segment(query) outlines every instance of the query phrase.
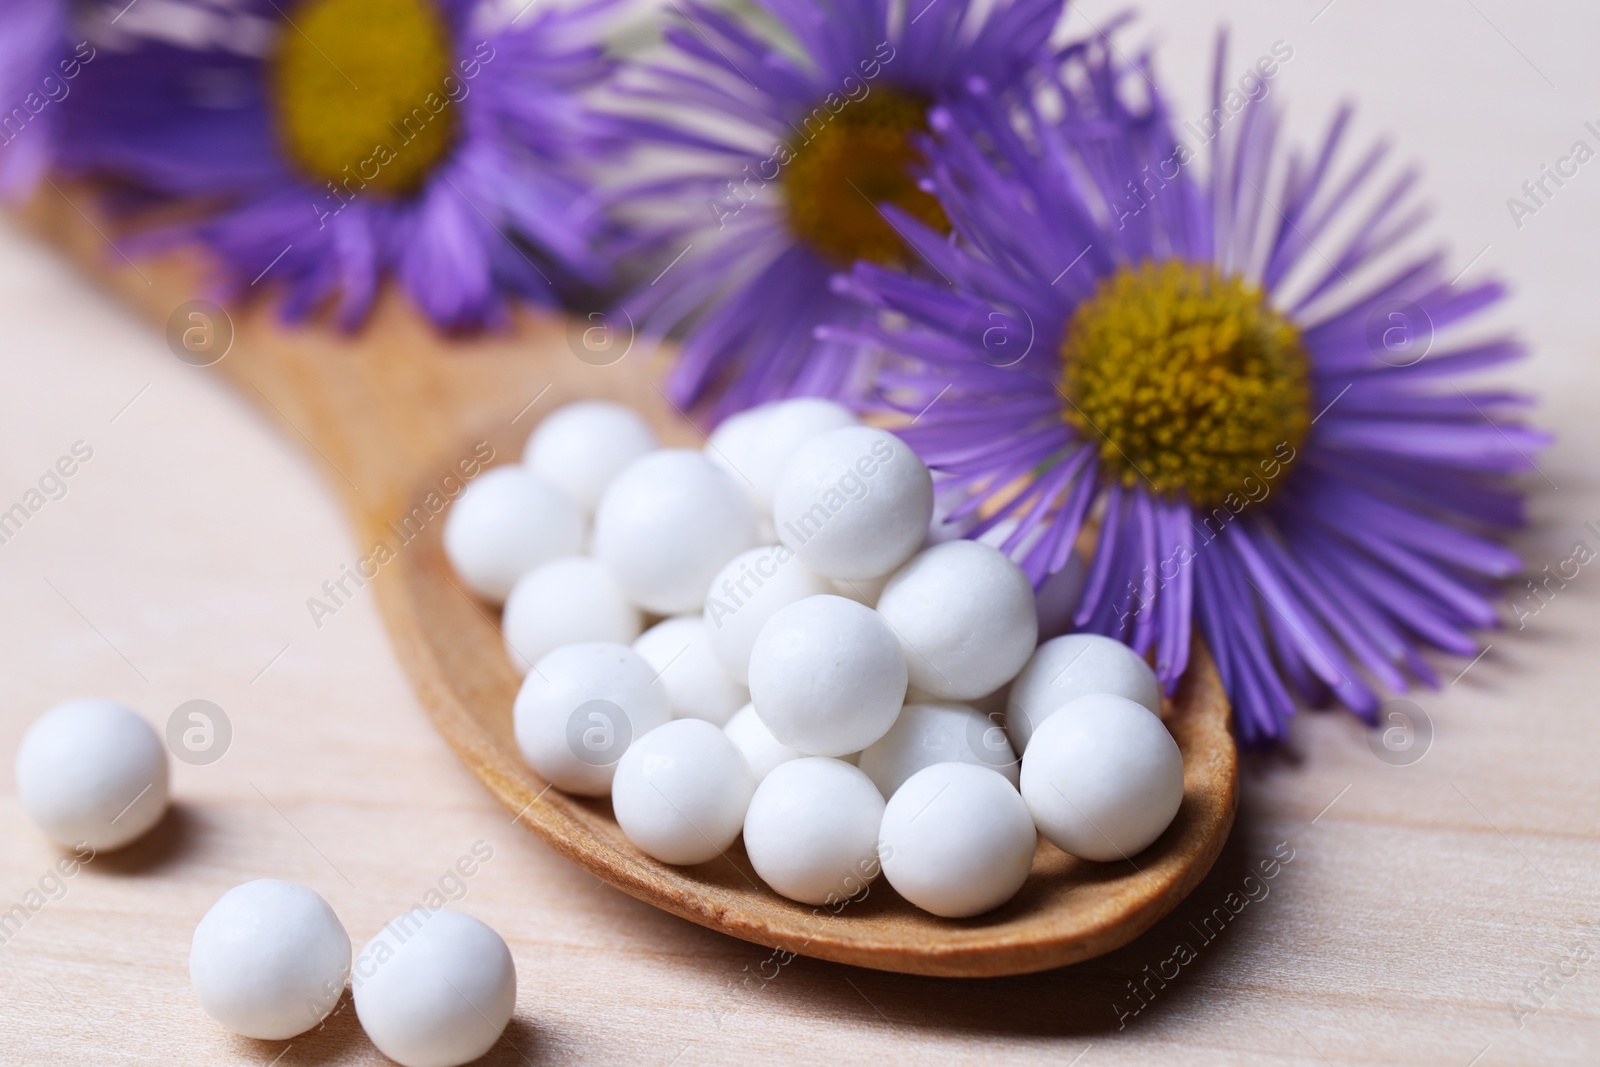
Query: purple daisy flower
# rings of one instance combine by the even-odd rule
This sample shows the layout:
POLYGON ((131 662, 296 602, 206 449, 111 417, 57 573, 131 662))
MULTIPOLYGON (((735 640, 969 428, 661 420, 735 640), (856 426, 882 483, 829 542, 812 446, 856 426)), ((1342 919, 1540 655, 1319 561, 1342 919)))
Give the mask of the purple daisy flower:
POLYGON ((686 3, 666 35, 680 65, 648 68, 646 84, 625 90, 679 109, 681 116, 640 123, 640 136, 707 153, 705 167, 633 190, 633 195, 669 195, 684 214, 657 227, 656 239, 672 263, 625 306, 650 334, 659 334, 702 311, 684 338, 666 390, 678 404, 715 397, 718 416, 785 395, 851 396, 859 361, 855 347, 813 337, 815 326, 858 318, 860 310, 830 289, 830 278, 859 259, 905 268, 910 252, 877 209, 887 202, 939 229, 947 225, 935 200, 914 183, 915 137, 925 131, 929 105, 958 106, 963 98, 1015 85, 1054 50, 1048 41, 1066 0, 1000 0, 981 11, 969 0, 756 0, 780 29, 772 33, 701 3, 686 3), (715 123, 713 131, 697 131, 684 124, 683 113, 715 123))
POLYGON ((1210 157, 1205 179, 1192 173, 1200 145, 1183 141, 1144 59, 1113 63, 1107 41, 1074 47, 1040 102, 934 114, 927 177, 956 233, 953 239, 891 205, 885 210, 938 275, 914 277, 861 263, 846 285, 858 299, 895 317, 827 336, 890 348, 904 360, 879 376, 884 401, 914 418, 900 433, 941 475, 951 521, 971 523, 970 537, 1007 523, 1004 545, 1037 583, 1063 565, 1087 520, 1098 519, 1098 544, 1074 618, 1080 628, 1119 637, 1153 660, 1169 692, 1185 670, 1196 624, 1217 662, 1246 742, 1283 738, 1297 695, 1314 704, 1333 697, 1370 722, 1379 703, 1373 683, 1399 691, 1412 679, 1438 684, 1419 648, 1475 654, 1473 630, 1496 625, 1493 584, 1521 568, 1517 557, 1490 537, 1522 520, 1521 498, 1505 483, 1548 438, 1504 417, 1520 398, 1456 385, 1456 376, 1520 357, 1510 339, 1477 339, 1446 349, 1434 340, 1500 299, 1500 284, 1451 281, 1437 253, 1407 260, 1397 247, 1424 218, 1409 202, 1415 174, 1375 187, 1380 146, 1343 172, 1334 162, 1350 116, 1341 110, 1315 155, 1280 154, 1278 121, 1269 105, 1223 86, 1221 40, 1210 117, 1188 128, 1210 157))
POLYGON ((95 50, 85 42, 75 50, 67 46, 68 11, 63 0, 10 0, 0 7, 0 197, 14 198, 26 195, 43 176, 52 159, 62 107, 85 63, 93 60, 95 50))
POLYGON ((510 296, 548 304, 606 278, 606 262, 597 249, 606 227, 584 167, 621 146, 617 124, 589 110, 579 95, 604 81, 613 67, 595 41, 595 22, 615 0, 594 0, 569 9, 529 6, 507 22, 473 0, 239 0, 226 6, 191 6, 180 20, 166 7, 94 27, 103 41, 83 106, 72 113, 70 162, 122 178, 160 196, 204 201, 214 206, 197 221, 159 232, 163 240, 198 238, 216 254, 233 294, 262 282, 286 289, 285 316, 301 318, 336 299, 338 321, 353 328, 369 310, 382 277, 392 274, 413 302, 442 328, 473 328, 503 321, 510 296))

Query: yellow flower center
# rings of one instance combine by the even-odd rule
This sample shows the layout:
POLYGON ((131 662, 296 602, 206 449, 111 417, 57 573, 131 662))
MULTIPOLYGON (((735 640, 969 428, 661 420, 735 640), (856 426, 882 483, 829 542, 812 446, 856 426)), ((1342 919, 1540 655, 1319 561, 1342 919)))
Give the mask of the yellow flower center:
POLYGON ((1184 494, 1195 505, 1212 506, 1235 494, 1245 498, 1261 484, 1281 478, 1311 428, 1309 360, 1296 326, 1268 305, 1261 291, 1238 277, 1224 276, 1211 267, 1172 260, 1122 268, 1105 280, 1072 316, 1063 342, 1064 418, 1097 444, 1103 467, 1129 487, 1145 483, 1162 495, 1184 494))
POLYGON ((888 88, 877 88, 859 100, 846 102, 836 115, 819 106, 802 124, 803 134, 786 145, 792 157, 785 168, 783 183, 788 219, 792 232, 834 263, 844 267, 860 259, 889 266, 903 263, 908 249, 877 208, 880 203, 890 203, 932 227, 946 233, 950 226, 935 197, 917 187, 911 169, 922 160, 911 139, 926 130, 926 102, 888 88))
POLYGON ((277 136, 291 161, 309 178, 342 182, 353 176, 371 192, 400 197, 416 191, 454 144, 457 116, 444 91, 444 79, 450 74, 454 48, 444 21, 430 0, 303 0, 292 8, 268 70, 277 136))

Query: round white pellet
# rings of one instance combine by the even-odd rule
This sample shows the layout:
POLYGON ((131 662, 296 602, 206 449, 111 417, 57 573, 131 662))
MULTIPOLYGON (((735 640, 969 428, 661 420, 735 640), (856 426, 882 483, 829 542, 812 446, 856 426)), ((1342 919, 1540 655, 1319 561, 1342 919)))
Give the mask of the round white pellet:
POLYGON ((513 1014, 516 997, 516 967, 506 943, 493 929, 475 918, 450 910, 430 911, 418 908, 395 918, 368 944, 354 963, 353 1000, 362 1027, 379 1051, 404 1067, 456 1067, 479 1059, 495 1045, 513 1014))
POLYGON ((735 557, 714 576, 704 603, 703 616, 713 652, 730 675, 744 684, 748 679, 750 653, 761 629, 777 610, 804 598, 834 591, 831 582, 806 568, 789 549, 781 545, 767 545, 747 550, 735 557))
POLYGON ((656 436, 642 417, 625 406, 607 401, 590 400, 566 404, 542 420, 527 441, 522 458, 526 467, 569 496, 587 514, 592 513, 610 482, 630 463, 658 446, 656 436))
POLYGON ((531 664, 564 644, 599 641, 626 644, 636 639, 642 628, 642 617, 602 564, 587 556, 565 556, 545 562, 519 579, 507 597, 502 616, 502 631, 510 660, 520 674, 526 674, 531 664))
MULTIPOLYGON (((1049 639, 1068 632, 1072 627, 1072 616, 1080 598, 1085 578, 1085 565, 1082 555, 1073 547, 1060 570, 1048 575, 1036 590, 1035 598, 1040 640, 1049 639)), ((975 539, 1005 552, 1002 546, 1016 530, 1018 520, 1006 519, 975 539)), ((1049 527, 1042 523, 1035 526, 1016 548, 1007 553, 1013 559, 1024 559, 1049 527)))
MULTIPOLYGON (((947 521, 948 508, 942 506, 943 502, 936 499, 934 512, 923 544, 924 548, 962 538, 972 523, 970 518, 954 521, 947 521)), ((998 547, 998 543, 985 536, 980 540, 998 547)))
POLYGON ((913 904, 936 915, 953 919, 985 913, 1011 899, 1029 874, 1038 838, 1028 809, 1016 789, 995 771, 965 763, 939 763, 917 772, 896 791, 886 806, 880 836, 880 854, 885 875, 895 890, 913 904))
POLYGON ((1086 576, 1086 567, 1082 555, 1073 549, 1061 569, 1047 576, 1036 592, 1035 598, 1041 639, 1049 639, 1066 633, 1072 629, 1073 615, 1080 599, 1086 576))
POLYGON ((892 575, 884 575, 877 578, 856 580, 842 579, 830 579, 831 587, 829 591, 857 602, 869 607, 875 607, 879 598, 892 575))
POLYGON ((882 796, 867 776, 847 762, 812 756, 782 764, 764 778, 752 797, 744 823, 744 845, 755 871, 777 894, 806 904, 829 904, 855 896, 878 875, 877 841, 885 804, 882 796))
POLYGON ((1144 850, 1166 830, 1182 804, 1185 772, 1179 748, 1159 718, 1141 704, 1115 694, 1092 694, 1073 701, 1047 717, 1035 730, 1021 768, 1021 793, 1041 834, 1062 850, 1086 860, 1105 861, 1129 858, 1144 850))
POLYGON ((667 864, 685 865, 707 862, 728 849, 739 835, 756 781, 741 752, 721 729, 701 719, 684 719, 671 722, 635 741, 618 764, 612 794, 613 810, 619 826, 633 843, 649 855, 667 864))
POLYGON ((768 403, 734 414, 721 423, 709 437, 706 452, 709 458, 727 471, 746 493, 758 511, 770 515, 773 505, 773 491, 783 465, 800 445, 821 433, 858 423, 857 417, 837 402, 819 398, 796 398, 768 403))
POLYGON ((732 679, 713 655, 702 617, 697 614, 666 619, 638 637, 632 647, 652 668, 665 688, 671 712, 675 718, 699 718, 721 727, 750 699, 744 685, 732 679))
POLYGON ((986 695, 1010 680, 1025 664, 1036 646, 1037 630, 1033 587, 1021 569, 996 549, 974 541, 958 540, 942 543, 917 554, 891 577, 877 601, 877 609, 891 627, 904 648, 911 684, 945 699, 964 700, 986 695))
POLYGON ((904 706, 890 731, 860 754, 859 765, 885 797, 893 795, 907 779, 924 768, 940 763, 959 762, 987 767, 1001 773, 1015 788, 1019 779, 1018 761, 996 715, 993 719, 969 705, 941 703, 913 703, 904 706))
POLYGON ((525 759, 547 782, 567 792, 582 795, 603 795, 609 792, 618 760, 632 743, 671 719, 665 688, 655 681, 655 671, 636 653, 621 643, 591 642, 563 646, 542 657, 524 679, 513 708, 515 734, 525 759))
MULTIPOLYGON (((935 489, 935 501, 928 531, 923 544, 924 548, 964 537, 982 521, 978 508, 972 506, 971 489, 950 489, 951 474, 932 469, 930 473, 935 489), (963 512, 959 517, 952 517, 956 511, 963 512)), ((999 531, 1003 530, 1008 533, 1015 528, 1015 519, 1006 519, 977 539, 998 548, 1003 536, 999 531)))
POLYGON ((884 735, 895 722, 908 685, 905 658, 892 631, 875 611, 853 601, 833 595, 819 595, 788 605, 774 614, 755 641, 750 664, 750 691, 758 715, 779 741, 810 755, 841 756, 864 749, 884 735))
POLYGON ((521 576, 551 558, 579 553, 583 543, 584 521, 577 504, 549 483, 520 465, 506 465, 484 472, 466 488, 448 511, 443 534, 444 551, 456 572, 472 592, 498 603, 504 599, 521 576))
POLYGON ((1003 724, 1009 694, 1010 686, 1006 684, 993 692, 964 702, 980 711, 990 719, 991 723, 1003 724))
POLYGON ((144 719, 128 708, 108 700, 82 699, 61 703, 37 719, 25 733, 15 756, 15 781, 20 804, 49 840, 67 849, 85 845, 98 852, 120 848, 149 831, 166 812, 169 797, 168 754, 160 738, 144 719))
POLYGON ((858 580, 881 576, 897 568, 915 552, 926 536, 933 507, 932 481, 927 469, 908 445, 886 431, 855 425, 822 433, 799 446, 782 468, 774 494, 774 518, 780 539, 811 569, 830 578, 858 580))
POLYGON ((339 1002, 351 969, 351 941, 335 913, 322 897, 306 887, 274 879, 260 879, 231 888, 211 907, 194 930, 190 959, 191 983, 203 1009, 210 1017, 234 1033, 262 1040, 284 1040, 315 1027, 339 1002))
POLYGON ((803 753, 779 742, 761 720, 752 704, 746 704, 725 724, 724 731, 744 757, 757 782, 761 781, 778 765, 802 757, 803 753))
POLYGON ((659 615, 700 610, 713 577, 729 560, 755 543, 755 515, 750 503, 728 475, 695 450, 671 449, 649 453, 626 467, 608 487, 595 514, 594 552, 635 604, 659 615))
POLYGON ((1080 633, 1061 636, 1041 644, 1012 684, 1007 706, 1007 724, 1011 742, 1018 752, 1025 754, 1031 737, 1042 721, 1062 706, 1082 696, 1097 693, 1112 693, 1136 701, 1158 716, 1161 709, 1161 689, 1153 671, 1142 658, 1124 643, 1101 635, 1080 633))

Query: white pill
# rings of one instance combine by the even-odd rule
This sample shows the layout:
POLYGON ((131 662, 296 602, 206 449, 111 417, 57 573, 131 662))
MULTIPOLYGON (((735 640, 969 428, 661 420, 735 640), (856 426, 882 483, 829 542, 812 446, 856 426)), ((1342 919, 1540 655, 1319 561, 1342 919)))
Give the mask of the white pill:
POLYGON ((468 486, 448 511, 443 534, 444 549, 453 568, 470 590, 497 603, 506 597, 519 577, 554 557, 576 554, 582 549, 585 522, 577 505, 551 484, 520 465, 506 465, 486 471, 468 486))
MULTIPOLYGON (((977 709, 990 719, 992 723, 1003 723, 1010 689, 1010 684, 999 688, 992 693, 963 702, 977 709)), ((910 692, 915 692, 914 688, 910 692)))
POLYGON ((541 421, 527 441, 522 458, 528 468, 571 498, 585 514, 591 514, 611 481, 630 463, 658 446, 656 436, 644 419, 630 408, 608 401, 593 400, 570 403, 556 410, 541 421))
POLYGON ((100 852, 125 846, 157 824, 167 809, 169 796, 168 754, 156 732, 134 711, 108 700, 80 699, 61 703, 37 719, 24 735, 15 758, 15 781, 20 804, 49 840, 67 849, 85 845, 100 852))
POLYGON ((516 967, 505 941, 491 927, 461 912, 418 908, 395 918, 366 946, 354 964, 353 998, 359 1022, 378 1050, 404 1067, 456 1067, 479 1059, 497 1043, 516 1007, 516 967))
POLYGON ((1073 614, 1080 600, 1086 573, 1083 557, 1074 548, 1060 570, 1048 575, 1036 591, 1035 598, 1041 639, 1049 639, 1069 632, 1073 625, 1073 614))
POLYGON ((351 970, 351 942, 342 924, 324 898, 306 887, 274 879, 262 879, 238 885, 224 893, 199 922, 193 936, 190 959, 191 983, 204 1011, 224 1027, 243 1036, 265 1040, 284 1040, 315 1027, 339 1002, 351 970))
POLYGON ((510 660, 520 674, 526 674, 531 664, 562 645, 598 641, 627 644, 641 633, 643 618, 602 564, 587 556, 563 556, 536 567, 517 581, 506 600, 502 616, 502 632, 510 660))
POLYGON ((877 843, 885 801, 868 776, 846 762, 813 756, 782 764, 765 777, 752 796, 744 823, 744 845, 756 873, 778 894, 806 904, 829 904, 857 896, 879 873, 877 843))
POLYGON ((665 687, 655 681, 655 671, 636 653, 623 644, 603 642, 564 645, 541 658, 526 675, 513 708, 515 734, 525 759, 547 782, 567 792, 582 795, 608 794, 617 762, 632 742, 671 719, 665 687))
MULTIPOLYGON (((1040 639, 1048 639, 1065 633, 1072 629, 1072 616, 1081 595, 1085 577, 1085 563, 1080 553, 1073 547, 1061 569, 1047 576, 1037 589, 1035 595, 1040 639)), ((1016 519, 1006 519, 975 539, 1005 552, 1002 546, 1013 534, 1017 526, 1016 519)), ((1023 560, 1049 527, 1041 522, 1014 548, 1007 553, 1014 560, 1023 560)))
POLYGON ((1002 905, 1016 893, 1029 874, 1038 838, 1027 808, 1017 790, 995 771, 965 763, 940 763, 917 772, 890 798, 884 813, 879 848, 884 874, 896 891, 913 904, 940 917, 959 918, 978 915, 1002 905))
POLYGON ((1087 860, 1106 861, 1130 858, 1145 849, 1167 829, 1182 803, 1185 772, 1179 748, 1159 718, 1140 703, 1112 694, 1092 694, 1073 701, 1047 717, 1035 730, 1021 768, 1021 793, 1040 832, 1061 850, 1087 860))
POLYGON ((752 704, 746 704, 725 724, 724 731, 744 757, 757 782, 761 781, 775 768, 781 764, 802 757, 802 753, 778 741, 762 721, 752 704))
MULTIPOLYGON (((1005 551, 1003 546, 1015 532, 1019 524, 1016 518, 1006 518, 995 524, 974 539, 999 550, 1005 551)), ((977 525, 971 515, 957 522, 945 524, 945 530, 951 531, 950 535, 937 538, 941 542, 963 536, 977 525)), ((1045 528, 1044 524, 1039 524, 1021 543, 1016 550, 1024 552, 1035 543, 1045 528)), ((940 509, 937 504, 934 527, 940 526, 938 513, 940 509)))
POLYGON ((841 756, 864 749, 888 732, 899 712, 908 685, 905 660, 895 636, 876 611, 835 595, 819 595, 788 605, 774 614, 755 641, 750 664, 750 691, 758 715, 779 741, 810 755, 841 756))
POLYGON ((594 552, 635 604, 659 615, 700 610, 714 576, 728 561, 755 543, 755 514, 747 499, 727 474, 695 450, 671 449, 649 453, 632 463, 612 482, 599 504, 595 519, 594 552))
POLYGON ((1053 711, 1082 696, 1097 693, 1112 693, 1136 701, 1158 716, 1161 709, 1161 689, 1153 671, 1142 658, 1124 643, 1101 635, 1083 633, 1060 636, 1041 644, 1012 684, 1007 706, 1007 726, 1014 749, 1025 755, 1032 733, 1053 711))
POLYGON ((1018 783, 1018 762, 1002 727, 1002 716, 991 717, 968 705, 943 703, 907 703, 889 732, 861 753, 859 765, 885 797, 892 796, 909 777, 928 766, 948 762, 962 762, 990 768, 1000 773, 1015 787, 1018 783))
POLYGON ((1036 646, 1037 630, 1033 587, 1021 569, 998 550, 971 540, 954 540, 918 553, 890 578, 877 602, 877 609, 891 627, 904 650, 912 685, 948 700, 972 699, 990 693, 1011 679, 1023 667, 1036 646))
POLYGON ((831 587, 829 591, 857 602, 869 607, 875 607, 887 583, 892 575, 884 575, 877 578, 853 580, 847 579, 830 579, 831 587))
POLYGON ((887 431, 856 425, 822 433, 799 446, 782 468, 774 494, 774 518, 780 539, 811 569, 830 578, 858 580, 882 576, 900 566, 918 549, 927 533, 933 506, 932 480, 927 469, 909 446, 887 431))
POLYGON ((706 447, 707 456, 726 470, 741 487, 760 513, 770 514, 773 506, 773 491, 783 465, 800 445, 821 433, 858 423, 857 418, 847 409, 835 402, 820 398, 794 398, 761 405, 730 416, 713 431, 706 447))
MULTIPOLYGON (((922 547, 928 547, 964 537, 967 531, 974 523, 969 515, 960 520, 948 521, 949 510, 960 503, 961 499, 947 500, 936 497, 935 507, 926 536, 922 547)), ((982 540, 998 548, 998 543, 985 536, 982 540)), ((930 472, 934 474, 936 493, 939 480, 937 472, 930 472)))
POLYGON ((741 752, 721 729, 702 719, 683 719, 672 722, 636 740, 619 762, 611 796, 618 825, 637 847, 666 864, 688 865, 709 861, 728 849, 739 835, 756 782, 741 752))
POLYGON ((703 615, 714 654, 732 677, 744 684, 748 679, 750 652, 761 629, 777 610, 804 598, 834 591, 830 582, 801 564, 793 552, 781 545, 767 545, 747 550, 735 557, 714 576, 704 603, 703 615))
POLYGON ((702 617, 697 614, 666 619, 637 638, 632 647, 652 668, 665 688, 671 712, 675 718, 699 718, 721 727, 750 699, 745 686, 730 677, 713 654, 702 617))

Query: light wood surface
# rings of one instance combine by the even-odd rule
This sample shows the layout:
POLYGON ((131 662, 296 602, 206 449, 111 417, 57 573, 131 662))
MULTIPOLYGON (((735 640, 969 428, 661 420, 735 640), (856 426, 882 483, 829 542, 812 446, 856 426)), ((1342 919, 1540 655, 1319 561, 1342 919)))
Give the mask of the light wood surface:
MULTIPOLYGON (((1017 979, 957 980, 901 976, 784 956, 693 926, 603 885, 520 829, 438 739, 365 592, 315 628, 304 602, 363 553, 332 490, 340 477, 215 375, 179 364, 141 321, 89 290, 52 254, 9 229, 0 243, 0 503, 9 506, 79 439, 95 456, 0 552, 0 753, 9 753, 32 716, 65 696, 98 693, 134 704, 159 725, 181 701, 202 696, 226 708, 236 732, 227 757, 209 767, 176 766, 177 815, 135 852, 90 863, 0 948, 0 1063, 381 1063, 345 1008, 323 1031, 286 1044, 234 1040, 207 1023, 188 991, 185 963, 192 924, 227 886, 268 873, 301 881, 326 894, 359 943, 429 890, 480 839, 495 850, 455 903, 507 934, 522 975, 516 1023, 487 1063, 1036 1062, 1095 1064, 1591 1064, 1599 1060, 1600 740, 1595 727, 1600 583, 1587 567, 1518 630, 1515 616, 1478 663, 1436 659, 1445 687, 1412 695, 1435 726, 1430 750, 1409 767, 1383 764, 1347 716, 1308 712, 1284 753, 1245 760, 1239 819, 1216 868, 1188 900, 1132 945, 1080 966, 1017 979)), ((1361 133, 1389 131, 1426 174, 1459 266, 1510 277, 1516 296, 1502 317, 1532 343, 1537 358, 1502 379, 1541 398, 1538 420, 1560 435, 1529 482, 1535 525, 1515 542, 1536 569, 1563 561, 1600 515, 1592 286, 1600 250, 1600 181, 1586 169, 1518 231, 1504 200, 1569 148, 1600 101, 1600 74, 1586 53, 1600 28, 1592 12, 1426 2, 1370 8, 1340 0, 1311 24, 1316 5, 1228 4, 1237 67, 1286 38, 1297 51, 1273 89, 1292 104, 1291 129, 1311 131, 1346 92, 1363 103, 1361 133)), ((16 809, 8 760, 0 761, 0 908, 23 898, 55 859, 16 809)), ((1182 88, 1200 87, 1213 7, 1153 3, 1146 21, 1162 28, 1164 71, 1182 88)))

